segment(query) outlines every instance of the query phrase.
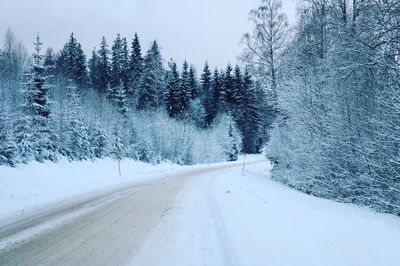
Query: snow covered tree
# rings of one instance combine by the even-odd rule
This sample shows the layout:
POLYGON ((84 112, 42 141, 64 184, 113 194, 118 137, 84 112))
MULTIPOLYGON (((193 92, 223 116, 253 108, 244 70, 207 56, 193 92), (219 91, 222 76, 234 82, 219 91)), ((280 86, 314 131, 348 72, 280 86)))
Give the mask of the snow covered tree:
POLYGON ((205 112, 205 116, 204 127, 207 127, 211 125, 215 117, 214 116, 213 108, 214 108, 213 104, 211 101, 211 94, 212 78, 210 69, 208 64, 206 61, 201 77, 201 99, 205 112))
POLYGON ((190 79, 189 72, 189 67, 188 62, 184 61, 182 69, 180 85, 180 89, 179 90, 181 95, 182 109, 182 113, 186 112, 188 108, 190 103, 191 95, 193 89, 191 86, 193 81, 190 79))
MULTIPOLYGON (((237 109, 235 119, 237 126, 242 136, 242 152, 249 154, 253 154, 259 152, 264 141, 262 141, 264 132, 261 131, 262 110, 262 104, 265 100, 257 94, 251 76, 246 69, 243 77, 241 86, 238 89, 238 98, 237 109)), ((237 80, 238 75, 235 75, 237 80)))
POLYGON ((69 131, 70 131, 68 143, 68 155, 70 159, 75 160, 85 160, 93 157, 93 152, 91 146, 90 138, 89 133, 89 129, 82 117, 81 112, 81 101, 79 96, 76 90, 77 90, 75 86, 69 86, 69 104, 68 104, 71 115, 69 123, 69 131))
POLYGON ((157 94, 157 105, 160 106, 164 104, 166 91, 165 90, 165 82, 164 78, 165 76, 165 72, 163 67, 162 58, 159 46, 157 42, 158 41, 154 41, 148 53, 148 54, 151 58, 152 64, 152 70, 154 71, 155 77, 155 82, 157 94))
POLYGON ((239 153, 239 149, 235 139, 234 136, 234 132, 233 125, 231 124, 229 124, 229 138, 231 141, 231 148, 227 151, 228 153, 228 161, 236 161, 238 158, 239 153))
POLYGON ((97 89, 101 92, 106 93, 107 86, 109 85, 111 81, 110 74, 111 70, 110 66, 109 57, 110 51, 109 51, 107 43, 105 37, 103 37, 100 44, 100 49, 98 52, 98 85, 97 89))
POLYGON ((191 98, 194 99, 198 97, 199 95, 198 87, 198 83, 196 73, 196 71, 193 65, 191 65, 189 69, 188 80, 189 78, 189 89, 191 93, 191 98))
POLYGON ((128 59, 129 61, 128 55, 128 51, 126 38, 121 38, 119 33, 116 38, 112 47, 111 68, 110 74, 111 80, 110 79, 111 86, 115 88, 122 84, 127 90, 128 86, 128 59))
POLYGON ((35 43, 35 52, 33 55, 32 65, 29 72, 25 90, 26 103, 24 109, 25 115, 30 117, 32 134, 32 141, 31 141, 34 152, 34 157, 37 161, 42 162, 45 160, 49 160, 56 161, 57 159, 55 143, 56 143, 56 137, 52 128, 51 115, 48 97, 48 87, 45 83, 47 78, 44 76, 45 70, 43 66, 43 55, 40 54, 42 44, 40 41, 39 35, 37 35, 35 43))
POLYGON ((281 0, 261 0, 261 3, 258 8, 251 10, 250 15, 250 20, 253 25, 253 32, 244 35, 243 40, 247 48, 242 58, 251 68, 251 72, 264 86, 270 93, 272 99, 276 99, 277 95, 276 89, 277 85, 277 60, 284 47, 287 36, 288 24, 287 18, 282 9, 282 4, 281 0))
POLYGON ((170 67, 168 81, 167 90, 166 105, 167 111, 170 117, 174 118, 178 118, 182 113, 183 107, 183 101, 182 97, 183 93, 182 93, 180 85, 181 85, 179 73, 177 69, 177 66, 175 62, 170 62, 170 67))
POLYGON ((141 86, 138 95, 138 101, 137 105, 138 109, 146 109, 144 110, 154 109, 159 107, 163 104, 165 96, 164 85, 164 71, 162 63, 162 60, 158 45, 155 40, 147 53, 144 60, 144 73, 142 79, 141 86))
POLYGON ((45 75, 49 78, 47 79, 52 80, 56 74, 56 56, 54 53, 52 48, 48 48, 46 51, 43 64, 45 69, 45 75))
POLYGON ((144 69, 140 43, 138 35, 135 32, 135 36, 131 47, 131 54, 129 64, 129 74, 130 82, 129 95, 130 95, 136 98, 140 87, 140 84, 142 77, 144 69))
POLYGON ((99 60, 96 49, 94 48, 92 52, 92 55, 88 62, 89 72, 89 80, 91 87, 99 91, 100 91, 99 72, 99 60))
POLYGON ((90 144, 93 150, 93 155, 97 158, 103 158, 107 156, 108 154, 108 150, 107 135, 104 129, 102 124, 96 124, 96 126, 92 128, 91 127, 89 132, 90 140, 90 144))
POLYGON ((4 165, 15 166, 18 160, 16 143, 15 143, 11 126, 11 122, 9 118, 9 110, 5 109, 6 110, 1 110, 0 121, 0 165, 4 165))
POLYGON ((224 90, 225 96, 225 100, 227 105, 226 107, 230 110, 232 110, 233 106, 236 102, 236 95, 232 73, 233 70, 231 65, 229 63, 226 69, 223 81, 224 90))
POLYGON ((61 52, 59 57, 57 61, 57 66, 59 74, 64 75, 68 79, 72 80, 79 86, 84 88, 87 84, 87 79, 88 77, 86 63, 86 58, 80 43, 78 42, 73 33, 71 33, 69 41, 65 45, 61 52))
POLYGON ((115 95, 113 98, 114 102, 117 109, 118 114, 121 116, 123 126, 124 124, 125 126, 128 118, 128 108, 127 103, 128 105, 127 93, 126 89, 122 83, 122 82, 119 83, 121 84, 117 86, 115 90, 115 95))

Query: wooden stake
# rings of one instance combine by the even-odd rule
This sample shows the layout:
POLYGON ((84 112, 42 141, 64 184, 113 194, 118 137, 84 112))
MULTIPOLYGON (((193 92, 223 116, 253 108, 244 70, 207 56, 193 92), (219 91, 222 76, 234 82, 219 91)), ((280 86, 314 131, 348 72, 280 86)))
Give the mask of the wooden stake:
POLYGON ((121 170, 120 163, 120 159, 117 160, 118 162, 119 176, 120 178, 121 176, 121 170))
POLYGON ((245 165, 246 155, 245 153, 244 156, 242 171, 242 176, 244 176, 245 165))

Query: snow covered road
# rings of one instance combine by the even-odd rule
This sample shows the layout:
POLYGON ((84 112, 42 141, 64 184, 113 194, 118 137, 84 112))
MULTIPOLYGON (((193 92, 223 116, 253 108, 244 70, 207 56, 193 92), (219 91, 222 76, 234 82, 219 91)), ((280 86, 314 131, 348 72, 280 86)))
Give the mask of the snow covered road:
POLYGON ((269 179, 269 167, 266 162, 259 162, 247 165, 246 175, 242 177, 240 164, 214 166, 142 182, 98 204, 92 204, 92 208, 85 207, 85 212, 20 243, 0 251, 0 265, 161 265, 165 266, 174 265, 244 265, 248 266, 269 265, 399 265, 400 221, 398 217, 376 213, 354 206, 315 198, 290 189, 269 179))

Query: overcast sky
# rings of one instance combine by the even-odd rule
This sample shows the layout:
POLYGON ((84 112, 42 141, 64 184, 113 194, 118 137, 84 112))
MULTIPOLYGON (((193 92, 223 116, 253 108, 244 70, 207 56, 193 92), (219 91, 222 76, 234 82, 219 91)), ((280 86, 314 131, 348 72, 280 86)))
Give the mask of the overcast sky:
MULTIPOLYGON (((236 63, 236 58, 241 52, 242 48, 239 43, 242 35, 251 29, 248 19, 249 10, 257 6, 261 0, 0 0, 0 40, 3 44, 3 36, 8 26, 12 29, 18 38, 30 49, 33 40, 38 30, 46 47, 50 46, 57 50, 61 49, 71 32, 74 32, 77 38, 81 43, 86 53, 90 52, 97 45, 104 34, 110 46, 117 33, 121 33, 130 43, 136 31, 139 35, 144 52, 152 40, 157 39, 161 47, 163 56, 165 61, 172 57, 180 64, 186 59, 200 68, 207 59, 212 66, 223 67, 227 62, 236 63)), ((296 0, 283 0, 284 10, 287 14, 290 21, 294 21, 296 0)))

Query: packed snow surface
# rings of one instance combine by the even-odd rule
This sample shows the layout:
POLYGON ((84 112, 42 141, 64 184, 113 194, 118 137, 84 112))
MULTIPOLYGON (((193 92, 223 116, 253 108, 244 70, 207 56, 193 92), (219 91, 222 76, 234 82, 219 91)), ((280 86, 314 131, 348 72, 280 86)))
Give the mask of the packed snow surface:
POLYGON ((43 163, 34 162, 26 165, 20 165, 15 168, 0 166, 0 219, 13 215, 33 210, 38 207, 52 203, 67 200, 72 198, 99 190, 145 180, 154 177, 184 168, 180 166, 166 163, 155 165, 129 160, 125 160, 121 161, 121 176, 120 178, 117 162, 111 159, 104 159, 93 162, 89 161, 81 162, 73 162, 63 161, 56 163, 49 162, 43 163))
POLYGON ((235 265, 258 266, 271 265, 336 266, 391 265, 396 266, 400 265, 400 219, 394 216, 375 213, 370 210, 351 205, 339 203, 313 197, 294 190, 277 183, 269 178, 270 166, 265 163, 248 166, 245 176, 241 176, 241 168, 223 170, 211 176, 204 176, 196 180, 178 196, 167 217, 153 232, 140 252, 133 257, 132 265, 235 265))
MULTIPOLYGON (((164 182, 179 182, 175 174, 188 171, 184 184, 168 207, 158 219, 156 226, 149 229, 147 238, 132 255, 130 265, 172 265, 243 265, 247 266, 270 265, 302 265, 306 266, 335 265, 372 265, 400 265, 400 255, 398 251, 400 240, 400 220, 397 216, 376 213, 368 209, 318 198, 301 193, 271 180, 270 175, 271 166, 267 161, 247 165, 243 177, 241 165, 231 168, 221 168, 210 173, 200 171, 189 173, 196 168, 206 168, 210 166, 183 167, 165 163, 157 166, 127 160, 122 162, 122 177, 119 177, 117 163, 112 160, 106 159, 101 161, 72 163, 68 162, 23 165, 16 168, 0 167, 0 216, 5 217, 25 210, 29 211, 38 207, 113 187, 129 185, 160 176, 169 176, 164 182)), ((249 156, 248 163, 262 158, 249 156)))

